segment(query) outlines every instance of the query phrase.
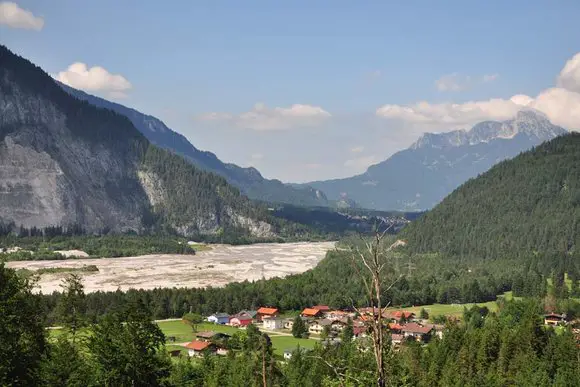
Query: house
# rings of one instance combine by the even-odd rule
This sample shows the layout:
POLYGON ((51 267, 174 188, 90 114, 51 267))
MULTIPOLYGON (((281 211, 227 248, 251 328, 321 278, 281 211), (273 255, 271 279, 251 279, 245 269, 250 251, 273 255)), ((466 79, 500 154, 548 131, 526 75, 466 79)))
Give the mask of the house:
POLYGON ((225 356, 228 355, 229 351, 228 349, 221 347, 218 346, 216 352, 217 355, 225 356))
POLYGON ((295 318, 287 318, 283 320, 283 328, 291 330, 293 327, 295 318))
POLYGON ((237 315, 237 316, 248 317, 252 319, 255 319, 257 314, 257 311, 253 310, 241 310, 237 315))
POLYGON ((330 328, 332 324, 332 320, 326 319, 317 319, 319 320, 315 320, 310 324, 308 329, 310 333, 317 334, 321 334, 324 329, 325 326, 328 326, 330 328))
POLYGON ((215 347, 212 343, 205 341, 199 341, 195 340, 185 345, 188 350, 189 357, 198 356, 203 356, 204 353, 210 353, 215 352, 215 347))
POLYGON ((318 310, 323 313, 326 313, 330 311, 330 307, 326 305, 316 305, 311 308, 314 309, 318 310))
POLYGON ((207 317, 207 321, 211 323, 217 324, 224 325, 228 323, 230 319, 229 315, 225 313, 216 313, 207 317))
POLYGON ((276 308, 268 307, 262 307, 257 310, 256 317, 256 321, 260 322, 266 317, 272 318, 273 317, 277 317, 280 311, 276 308))
POLYGON ((418 341, 426 342, 430 339, 433 329, 433 325, 427 325, 423 326, 413 322, 403 325, 401 331, 405 338, 412 338, 418 341))
POLYGON ((230 336, 230 335, 223 333, 211 331, 202 331, 204 332, 199 332, 196 334, 196 338, 200 341, 209 341, 222 339, 231 337, 230 336))
POLYGON ((544 325, 549 325, 553 326, 562 325, 566 323, 566 315, 564 314, 560 315, 560 314, 553 313, 549 313, 549 314, 544 315, 544 325))
POLYGON ((306 308, 302 311, 301 316, 302 317, 306 317, 315 318, 322 317, 323 313, 321 310, 313 308, 306 308))
POLYGON ((341 319, 351 317, 354 315, 351 313, 339 310, 333 310, 331 311, 324 312, 324 317, 328 319, 334 320, 335 319, 341 319))
POLYGON ((392 322, 388 324, 388 326, 389 330, 394 333, 401 333, 402 329, 403 326, 398 323, 394 323, 392 322))
POLYGON ((407 321, 411 321, 415 319, 415 315, 413 312, 405 311, 395 311, 390 313, 386 316, 392 320, 394 320, 394 322, 398 322, 402 320, 407 321))
POLYGON ((346 319, 338 319, 334 320, 330 320, 332 321, 331 325, 331 329, 335 331, 340 332, 348 325, 348 320, 346 319))
POLYGON ((276 317, 264 317, 263 320, 263 328, 266 329, 271 330, 282 329, 284 325, 284 320, 280 318, 276 317))
POLYGON ((252 318, 246 315, 238 315, 240 314, 231 317, 229 321, 229 325, 236 327, 245 327, 249 325, 253 322, 252 318))

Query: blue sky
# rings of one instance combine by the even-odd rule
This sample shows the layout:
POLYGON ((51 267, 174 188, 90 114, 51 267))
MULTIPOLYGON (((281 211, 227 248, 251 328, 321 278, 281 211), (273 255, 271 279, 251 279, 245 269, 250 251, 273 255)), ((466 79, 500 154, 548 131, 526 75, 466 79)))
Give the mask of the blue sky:
POLYGON ((206 2, 178 1, 37 1, 16 0, 19 14, 0 15, 0 41, 60 79, 94 94, 111 99, 162 119, 173 129, 187 136, 196 147, 214 152, 224 161, 256 166, 264 175, 292 182, 352 175, 410 145, 423 132, 468 128, 480 119, 507 119, 522 102, 545 112, 553 121, 570 129, 580 129, 580 114, 575 106, 580 99, 580 57, 574 57, 580 50, 580 1, 507 1, 424 1, 402 2, 380 1, 216 1, 206 2), (69 65, 83 63, 87 68, 75 67, 72 75, 69 65), (88 72, 94 65, 102 67, 104 72, 88 72), (572 113, 562 113, 560 106, 570 106, 572 113), (510 100, 515 94, 528 96, 522 99, 510 100))

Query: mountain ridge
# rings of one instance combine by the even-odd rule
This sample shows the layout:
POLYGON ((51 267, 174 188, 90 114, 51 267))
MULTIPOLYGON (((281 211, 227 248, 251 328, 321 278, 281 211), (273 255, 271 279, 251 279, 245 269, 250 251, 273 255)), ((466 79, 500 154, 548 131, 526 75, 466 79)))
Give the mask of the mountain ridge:
POLYGON ((422 136, 409 148, 396 153, 384 161, 370 166, 365 173, 348 178, 311 182, 307 184, 324 192, 330 200, 350 198, 363 207, 381 210, 418 211, 430 209, 466 180, 486 171, 495 164, 503 160, 508 159, 545 141, 566 133, 565 129, 551 124, 543 114, 527 109, 519 112, 513 119, 504 121, 486 121, 476 124, 470 131, 460 130, 439 134, 427 133, 422 136))
POLYGON ((117 232, 142 232, 148 230, 172 230, 184 235, 218 234, 226 229, 239 234, 272 238, 276 233, 276 227, 268 221, 273 219, 265 209, 251 202, 222 177, 196 168, 180 156, 152 145, 127 117, 108 109, 98 108, 67 93, 42 69, 0 45, 0 174, 0 222, 26 227, 37 227, 78 225, 89 232, 98 233, 106 229, 117 232))
POLYGON ((127 117, 140 132, 150 141, 156 145, 169 150, 184 157, 194 165, 202 169, 219 175, 238 188, 251 199, 267 202, 280 203, 309 206, 329 205, 328 201, 324 193, 307 186, 295 187, 283 183, 276 179, 265 179, 255 167, 241 167, 232 163, 224 163, 212 152, 199 150, 181 134, 171 129, 156 117, 140 112, 135 109, 87 93, 64 84, 57 81, 60 86, 68 93, 79 99, 86 101, 95 106, 112 110, 127 117))

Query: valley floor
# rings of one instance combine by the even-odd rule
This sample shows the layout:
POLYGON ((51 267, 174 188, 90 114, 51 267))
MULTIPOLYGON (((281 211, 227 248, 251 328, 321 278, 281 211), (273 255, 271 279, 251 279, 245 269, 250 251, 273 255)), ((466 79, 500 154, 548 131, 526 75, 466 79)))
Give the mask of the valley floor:
MULTIPOLYGON (((33 271, 49 268, 80 268, 90 265, 95 265, 99 271, 82 273, 85 292, 125 290, 132 288, 139 289, 150 289, 157 288, 222 286, 232 282, 284 276, 303 272, 314 267, 325 256, 326 252, 334 247, 334 242, 319 242, 315 243, 303 242, 280 244, 261 244, 238 246, 216 245, 210 250, 202 251, 195 255, 160 254, 123 258, 75 259, 52 261, 8 261, 7 266, 14 269, 25 269, 33 271)), ((60 285, 67 271, 63 270, 56 273, 41 274, 36 290, 46 294, 61 290, 60 285)))

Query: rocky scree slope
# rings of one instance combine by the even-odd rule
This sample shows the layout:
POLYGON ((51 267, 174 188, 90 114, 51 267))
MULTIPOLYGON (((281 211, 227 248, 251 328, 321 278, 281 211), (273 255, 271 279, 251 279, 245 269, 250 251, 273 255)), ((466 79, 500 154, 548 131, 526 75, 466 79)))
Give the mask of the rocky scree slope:
POLYGON ((255 205, 221 177, 199 170, 178 156, 154 146, 135 128, 129 119, 110 110, 97 108, 68 94, 46 73, 28 61, 14 54, 4 46, 0 46, 0 222, 10 222, 27 227, 42 227, 54 225, 79 225, 91 232, 110 230, 118 232, 131 231, 139 232, 158 227, 171 228, 185 235, 192 234, 217 233, 229 228, 251 235, 267 237, 275 232, 262 208, 255 205))

